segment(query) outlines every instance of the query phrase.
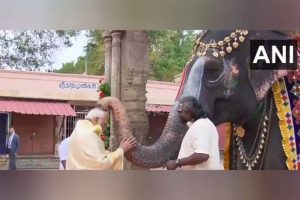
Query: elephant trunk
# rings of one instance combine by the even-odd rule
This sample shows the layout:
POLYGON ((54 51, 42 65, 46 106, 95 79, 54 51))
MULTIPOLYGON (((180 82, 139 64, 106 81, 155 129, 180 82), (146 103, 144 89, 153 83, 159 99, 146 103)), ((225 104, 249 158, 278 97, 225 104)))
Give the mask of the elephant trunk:
MULTIPOLYGON (((183 138, 187 128, 181 121, 177 113, 178 102, 176 102, 169 116, 165 127, 163 132, 161 136, 156 143, 150 146, 143 146, 138 144, 136 148, 126 153, 125 156, 128 160, 135 164, 145 168, 155 168, 163 166, 168 160, 176 158, 183 138)), ((100 100, 96 103, 104 109, 111 109, 113 113, 113 118, 115 122, 114 126, 116 135, 119 141, 126 137, 132 136, 132 133, 129 121, 127 117, 125 108, 121 102, 117 98, 111 97, 106 97, 100 100)))
MULTIPOLYGON (((187 79, 183 81, 183 90, 179 92, 178 98, 170 113, 162 134, 156 143, 150 146, 145 146, 138 144, 136 148, 125 154, 125 157, 131 162, 144 168, 157 168, 162 166, 169 160, 176 159, 181 145, 182 140, 187 130, 187 126, 182 123, 177 112, 179 103, 178 100, 185 96, 192 96, 199 98, 200 96, 203 71, 203 66, 206 60, 197 58, 186 67, 187 71, 187 79)), ((117 98, 111 97, 106 97, 98 101, 98 105, 105 109, 110 109, 113 111, 114 127, 116 136, 119 141, 125 137, 131 137, 132 133, 129 121, 126 114, 126 110, 122 103, 117 98)))

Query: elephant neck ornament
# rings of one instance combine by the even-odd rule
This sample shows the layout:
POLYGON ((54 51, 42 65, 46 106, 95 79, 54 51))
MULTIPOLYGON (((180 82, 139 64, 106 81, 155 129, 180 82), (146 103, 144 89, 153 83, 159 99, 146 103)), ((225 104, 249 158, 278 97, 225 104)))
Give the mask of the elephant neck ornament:
POLYGON ((268 101, 268 95, 263 102, 263 103, 263 110, 257 131, 256 131, 254 143, 252 145, 250 152, 246 152, 242 137, 243 139, 245 133, 241 135, 238 133, 237 129, 240 128, 235 125, 233 125, 233 137, 235 137, 236 144, 238 149, 238 153, 242 162, 247 168, 249 171, 257 165, 257 169, 261 169, 262 167, 266 149, 265 147, 268 143, 268 141, 270 133, 270 128, 272 121, 272 115, 273 103, 272 99, 268 101), (268 103, 269 101, 269 109, 267 110, 268 103), (259 162, 260 158, 262 160, 259 162))
POLYGON ((239 42, 242 43, 245 41, 245 36, 249 34, 247 30, 237 30, 233 32, 232 32, 222 40, 217 41, 213 41, 209 43, 206 43, 200 40, 206 35, 207 31, 205 31, 197 38, 196 43, 193 50, 193 55, 195 55, 195 53, 198 57, 203 56, 205 56, 208 49, 212 49, 213 51, 212 55, 217 58, 220 56, 225 58, 226 53, 229 54, 232 52, 233 48, 236 49, 239 47, 239 42))

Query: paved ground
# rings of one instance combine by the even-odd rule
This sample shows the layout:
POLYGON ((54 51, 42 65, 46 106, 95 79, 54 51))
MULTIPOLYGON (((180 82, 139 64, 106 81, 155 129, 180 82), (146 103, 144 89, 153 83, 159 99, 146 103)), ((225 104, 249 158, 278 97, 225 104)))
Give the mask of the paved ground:
MULTIPOLYGON (((57 156, 51 155, 32 155, 28 156, 18 156, 16 160, 17 169, 23 169, 21 170, 30 169, 58 169, 59 167, 59 159, 57 156)), ((0 170, 6 170, 7 168, 7 162, 8 160, 6 156, 1 156, 0 159, 0 170)))

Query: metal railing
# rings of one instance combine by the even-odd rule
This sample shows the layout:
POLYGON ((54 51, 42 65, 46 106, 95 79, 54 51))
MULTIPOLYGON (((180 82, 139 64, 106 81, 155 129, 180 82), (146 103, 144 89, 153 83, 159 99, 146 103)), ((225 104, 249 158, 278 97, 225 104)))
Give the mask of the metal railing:
POLYGON ((74 105, 73 104, 73 109, 74 109, 77 115, 78 116, 70 116, 66 118, 66 137, 69 137, 72 133, 75 127, 77 120, 84 119, 85 119, 86 114, 93 108, 95 107, 91 106, 75 105, 74 105))

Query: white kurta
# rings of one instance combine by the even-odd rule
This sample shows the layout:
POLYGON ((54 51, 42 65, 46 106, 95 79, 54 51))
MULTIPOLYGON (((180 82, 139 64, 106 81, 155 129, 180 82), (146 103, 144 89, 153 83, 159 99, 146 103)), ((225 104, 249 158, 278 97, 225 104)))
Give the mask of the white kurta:
POLYGON ((184 166, 180 169, 193 170, 222 170, 223 168, 220 161, 219 146, 219 136, 216 128, 212 122, 207 118, 204 119, 202 118, 193 123, 187 132, 183 139, 178 157, 179 159, 184 158, 190 156, 195 153, 199 153, 208 154, 209 156, 208 160, 197 165, 184 166))
POLYGON ((70 137, 69 146, 69 150, 66 165, 67 170, 122 170, 123 166, 124 152, 120 148, 113 152, 106 151, 104 143, 101 139, 102 130, 100 126, 94 126, 90 121, 86 120, 79 120, 76 125, 75 129, 70 137))

